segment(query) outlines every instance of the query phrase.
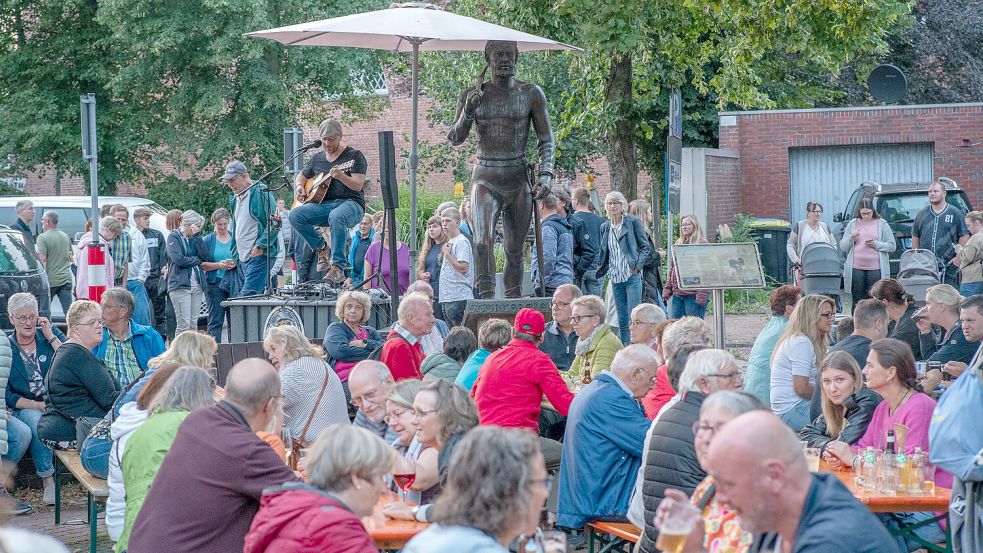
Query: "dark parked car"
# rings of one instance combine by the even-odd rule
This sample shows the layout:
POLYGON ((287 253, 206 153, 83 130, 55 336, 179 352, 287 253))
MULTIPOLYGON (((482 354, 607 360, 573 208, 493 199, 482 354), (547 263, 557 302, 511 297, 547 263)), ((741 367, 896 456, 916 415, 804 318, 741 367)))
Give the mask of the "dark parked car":
MULTIPOLYGON (((834 224, 833 232, 837 240, 841 238, 847 222, 855 217, 858 203, 864 198, 871 198, 878 214, 889 224, 897 241, 897 249, 890 255, 891 271, 892 277, 897 275, 900 257, 903 252, 911 247, 911 228, 915 217, 919 211, 928 205, 927 193, 930 183, 881 184, 865 182, 853 192, 843 212, 834 214, 833 218, 834 224)), ((972 209, 966 195, 953 180, 943 177, 938 180, 947 188, 947 202, 967 213, 972 209)))
POLYGON ((0 329, 8 330, 13 328, 7 315, 7 299, 16 292, 28 292, 34 295, 38 301, 40 314, 44 315, 48 312, 50 303, 49 289, 43 277, 41 264, 36 252, 25 244, 23 236, 20 232, 0 225, 0 329))

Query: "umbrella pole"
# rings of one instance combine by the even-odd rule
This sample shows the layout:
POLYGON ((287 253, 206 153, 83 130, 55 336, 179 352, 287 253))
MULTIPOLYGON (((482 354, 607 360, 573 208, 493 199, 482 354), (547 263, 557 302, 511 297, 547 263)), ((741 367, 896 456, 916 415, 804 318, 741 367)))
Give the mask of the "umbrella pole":
POLYGON ((413 47, 412 56, 412 114, 410 166, 410 235, 409 239, 410 267, 416 267, 417 251, 417 181, 418 157, 418 105, 419 71, 419 39, 411 39, 413 47))

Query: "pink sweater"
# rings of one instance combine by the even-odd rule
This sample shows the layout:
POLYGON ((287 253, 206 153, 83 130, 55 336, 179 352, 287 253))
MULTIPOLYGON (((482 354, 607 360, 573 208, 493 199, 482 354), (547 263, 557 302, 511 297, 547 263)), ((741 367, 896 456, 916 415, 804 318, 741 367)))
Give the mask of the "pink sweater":
MULTIPOLYGON (((869 446, 879 449, 886 449, 886 434, 888 430, 893 430, 895 422, 905 425, 908 429, 904 450, 908 454, 912 453, 917 446, 927 453, 929 449, 929 442, 928 433, 932 415, 936 404, 934 400, 924 393, 915 393, 891 415, 888 414, 889 408, 887 401, 883 401, 876 407, 866 431, 854 447, 854 451, 864 449, 869 446)), ((936 472, 935 482, 942 487, 951 488, 952 476, 948 473, 939 468, 936 472)))

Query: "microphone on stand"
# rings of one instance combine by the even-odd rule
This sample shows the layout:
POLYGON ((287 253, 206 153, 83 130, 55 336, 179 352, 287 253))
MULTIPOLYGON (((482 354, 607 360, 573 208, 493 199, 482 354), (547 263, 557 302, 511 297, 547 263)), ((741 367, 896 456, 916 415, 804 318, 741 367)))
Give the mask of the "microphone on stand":
POLYGON ((321 147, 322 141, 318 139, 308 144, 301 147, 297 152, 304 152, 313 149, 321 147))

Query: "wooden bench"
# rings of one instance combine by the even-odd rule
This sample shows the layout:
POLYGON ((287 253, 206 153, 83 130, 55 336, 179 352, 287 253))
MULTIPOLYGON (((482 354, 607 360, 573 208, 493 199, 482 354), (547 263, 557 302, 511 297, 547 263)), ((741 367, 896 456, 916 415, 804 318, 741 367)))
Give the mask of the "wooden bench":
POLYGON ((631 553, 632 549, 631 545, 640 541, 641 529, 630 523, 603 522, 598 521, 587 524, 586 530, 588 541, 588 553, 610 553, 616 551, 631 553))
POLYGON ((96 553, 97 541, 97 515, 100 510, 99 505, 105 503, 109 495, 108 481, 92 475, 85 470, 81 464, 79 452, 72 450, 55 450, 56 468, 55 479, 55 525, 61 524, 61 477, 69 473, 87 490, 87 516, 90 529, 90 553, 96 553), (62 472, 57 469, 58 464, 65 468, 68 472, 62 472))

